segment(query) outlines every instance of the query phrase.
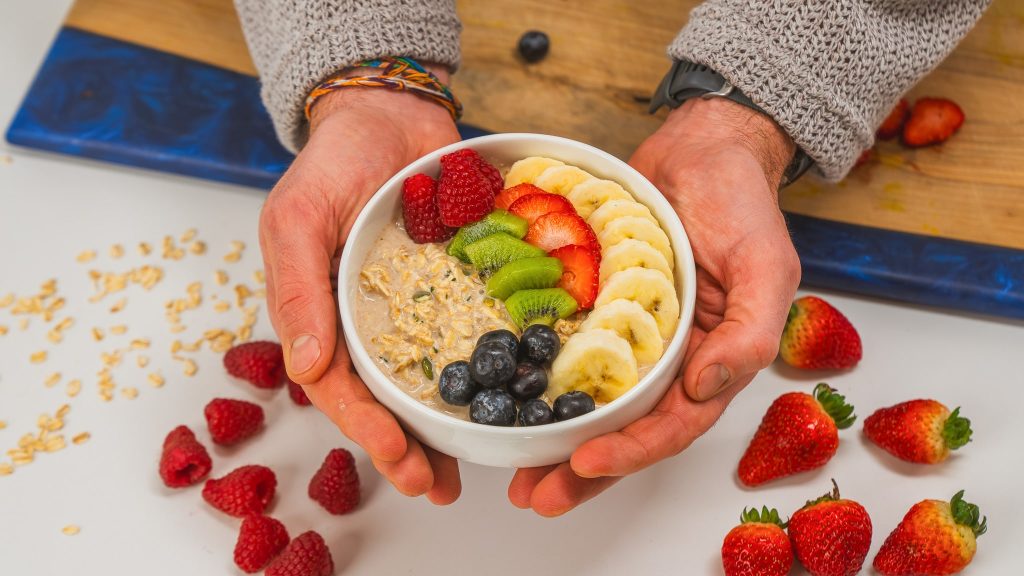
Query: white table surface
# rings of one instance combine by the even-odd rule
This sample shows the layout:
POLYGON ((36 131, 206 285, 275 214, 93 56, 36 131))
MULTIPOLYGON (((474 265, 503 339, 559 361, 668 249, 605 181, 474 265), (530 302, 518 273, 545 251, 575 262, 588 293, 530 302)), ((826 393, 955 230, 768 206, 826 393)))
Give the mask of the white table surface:
MULTIPOLYGON (((830 476, 838 480, 844 495, 860 501, 870 511, 876 531, 868 564, 886 535, 914 502, 924 498, 947 499, 961 487, 990 519, 970 574, 1019 575, 1024 516, 1022 429, 1017 417, 1024 400, 1024 381, 1019 366, 1024 344, 1023 325, 834 294, 828 297, 853 320, 864 340, 864 361, 852 372, 827 378, 855 403, 862 418, 875 408, 926 395, 959 406, 972 419, 977 439, 941 467, 902 465, 862 440, 859 423, 842 433, 839 453, 826 468, 753 491, 742 489, 734 479, 735 464, 770 400, 787 390, 810 390, 817 378, 775 366, 763 373, 732 405, 715 428, 683 455, 627 479, 584 507, 555 520, 512 508, 504 496, 511 471, 463 465, 463 498, 446 509, 403 497, 378 476, 365 456, 312 409, 297 410, 283 393, 267 397, 268 430, 235 450, 212 450, 217 476, 243 463, 265 463, 277 471, 280 494, 271 511, 295 534, 314 528, 327 539, 341 574, 720 574, 719 546, 744 505, 769 504, 788 516, 806 500, 828 490, 830 476), (339 445, 356 451, 366 500, 355 514, 331 517, 305 496, 305 484, 328 450, 339 445)), ((259 264, 255 225, 264 194, 259 191, 0 146, 0 293, 32 294, 46 278, 57 278, 67 314, 78 320, 61 345, 49 344, 40 318, 23 333, 7 310, 0 310, 0 323, 11 329, 0 341, 0 439, 0 462, 22 434, 34 430, 37 416, 67 401, 62 386, 46 388, 42 381, 53 371, 83 379, 83 392, 72 400, 64 433, 92 432, 90 442, 46 455, 0 479, 0 574, 236 574, 230 559, 238 523, 203 504, 197 488, 173 492, 163 487, 155 474, 160 443, 170 427, 188 423, 209 446, 201 411, 211 396, 254 397, 252 389, 227 379, 214 352, 199 352, 200 373, 188 379, 171 359, 162 302, 183 295, 187 283, 201 279, 207 299, 201 312, 184 313, 185 336, 197 337, 204 329, 238 323, 238 312, 212 313, 208 294, 230 292, 213 284, 212 272, 221 267, 246 284, 259 264), (158 246, 164 234, 176 234, 195 226, 211 251, 179 261, 147 260, 164 267, 166 277, 151 293, 129 288, 127 310, 114 317, 106 309, 116 298, 91 305, 87 269, 127 269, 144 261, 133 250, 141 239, 158 246), (95 384, 100 352, 131 337, 152 338, 151 367, 144 372, 128 362, 114 371, 116 381, 142 391, 136 400, 100 401, 95 384), (96 343, 89 328, 123 322, 130 326, 128 335, 96 343), (240 264, 225 265, 220 259, 235 238, 249 245, 240 264), (149 388, 143 377, 157 369, 168 379, 164 389, 149 388), (105 255, 108 245, 123 242, 129 254, 116 263, 105 255), (87 247, 101 252, 92 266, 75 263, 75 256, 87 247), (46 364, 30 364, 29 355, 40 348, 51 351, 46 364), (75 537, 60 533, 68 523, 82 527, 75 537)), ((62 1, 4 3, 0 10, 0 123, 6 128, 69 3, 62 1)), ((255 336, 273 337, 262 309, 255 336)))

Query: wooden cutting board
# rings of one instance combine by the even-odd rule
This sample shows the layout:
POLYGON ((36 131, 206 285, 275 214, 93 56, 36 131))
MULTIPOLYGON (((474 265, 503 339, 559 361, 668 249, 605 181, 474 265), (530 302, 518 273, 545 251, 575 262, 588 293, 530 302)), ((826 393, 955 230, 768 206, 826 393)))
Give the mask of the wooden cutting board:
MULTIPOLYGON (((588 142, 624 158, 660 124, 661 116, 646 115, 647 99, 669 64, 664 49, 685 22, 689 10, 699 2, 671 0, 519 0, 489 1, 458 2, 463 25, 463 66, 452 85, 466 105, 465 121, 493 131, 523 131, 556 134, 588 142), (552 52, 543 62, 528 66, 514 58, 518 35, 529 29, 545 30, 552 38, 552 52)), ((787 211, 856 224, 1024 249, 1024 1, 997 0, 955 52, 936 70, 911 91, 909 97, 944 96, 958 100, 968 117, 964 127, 951 141, 940 147, 911 151, 889 142, 878 145, 878 159, 834 186, 808 177, 782 192, 782 205, 787 211)), ((256 74, 230 0, 77 0, 68 16, 67 25, 250 74, 256 74)))

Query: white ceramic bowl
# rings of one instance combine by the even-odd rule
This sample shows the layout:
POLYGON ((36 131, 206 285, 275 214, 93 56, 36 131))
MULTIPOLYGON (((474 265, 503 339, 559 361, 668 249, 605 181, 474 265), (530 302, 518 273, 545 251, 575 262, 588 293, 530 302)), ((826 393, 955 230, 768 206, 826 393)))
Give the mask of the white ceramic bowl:
POLYGON ((511 133, 480 137, 443 148, 416 160, 385 183, 367 204, 355 222, 342 254, 339 276, 339 304, 342 327, 355 368, 374 396, 396 416, 407 431, 429 446, 459 459, 484 465, 506 467, 531 467, 565 462, 579 445, 595 437, 620 429, 650 412, 663 395, 679 371, 692 323, 695 304, 695 265, 687 236, 676 214, 662 195, 646 178, 622 161, 594 147, 568 139, 546 135, 511 133), (532 427, 496 427, 461 420, 435 410, 417 401, 389 379, 368 354, 355 328, 354 308, 357 304, 359 273, 369 252, 385 227, 399 219, 402 182, 415 173, 438 174, 440 156, 465 147, 472 147, 494 164, 506 167, 526 156, 547 156, 577 166, 597 176, 619 182, 651 210, 669 236, 675 255, 675 283, 681 302, 680 322, 661 359, 633 389, 614 401, 586 415, 562 422, 532 427))

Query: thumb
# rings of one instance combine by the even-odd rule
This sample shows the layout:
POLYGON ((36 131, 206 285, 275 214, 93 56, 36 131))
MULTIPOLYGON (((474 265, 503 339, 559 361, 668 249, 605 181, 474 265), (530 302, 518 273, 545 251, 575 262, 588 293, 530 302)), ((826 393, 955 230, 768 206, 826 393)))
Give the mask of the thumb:
POLYGON ((337 227, 327 216, 332 211, 319 209, 301 196, 299 200, 268 201, 261 215, 260 224, 260 240, 266 266, 269 314, 282 344, 289 378, 300 384, 312 384, 319 380, 330 364, 336 344, 337 332, 336 307, 331 280, 332 259, 338 245, 337 227))

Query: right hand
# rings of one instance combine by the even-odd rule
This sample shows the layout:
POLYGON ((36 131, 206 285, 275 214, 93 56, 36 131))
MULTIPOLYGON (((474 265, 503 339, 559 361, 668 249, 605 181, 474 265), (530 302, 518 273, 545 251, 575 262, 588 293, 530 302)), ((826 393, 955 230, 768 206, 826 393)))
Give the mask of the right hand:
MULTIPOLYGON (((417 496, 424 494, 435 504, 451 504, 462 490, 457 461, 420 444, 416 439, 404 432, 390 412, 376 401, 354 370, 340 329, 334 290, 341 251, 353 223, 366 201, 385 181, 410 162, 431 151, 460 140, 449 113, 440 106, 411 94, 374 89, 346 88, 321 97, 313 109, 308 142, 269 195, 260 216, 259 233, 266 274, 269 317, 281 341, 289 377, 301 385, 313 404, 333 421, 345 435, 365 449, 377 469, 403 494, 417 496)), ((445 83, 445 71, 433 70, 445 83)))

